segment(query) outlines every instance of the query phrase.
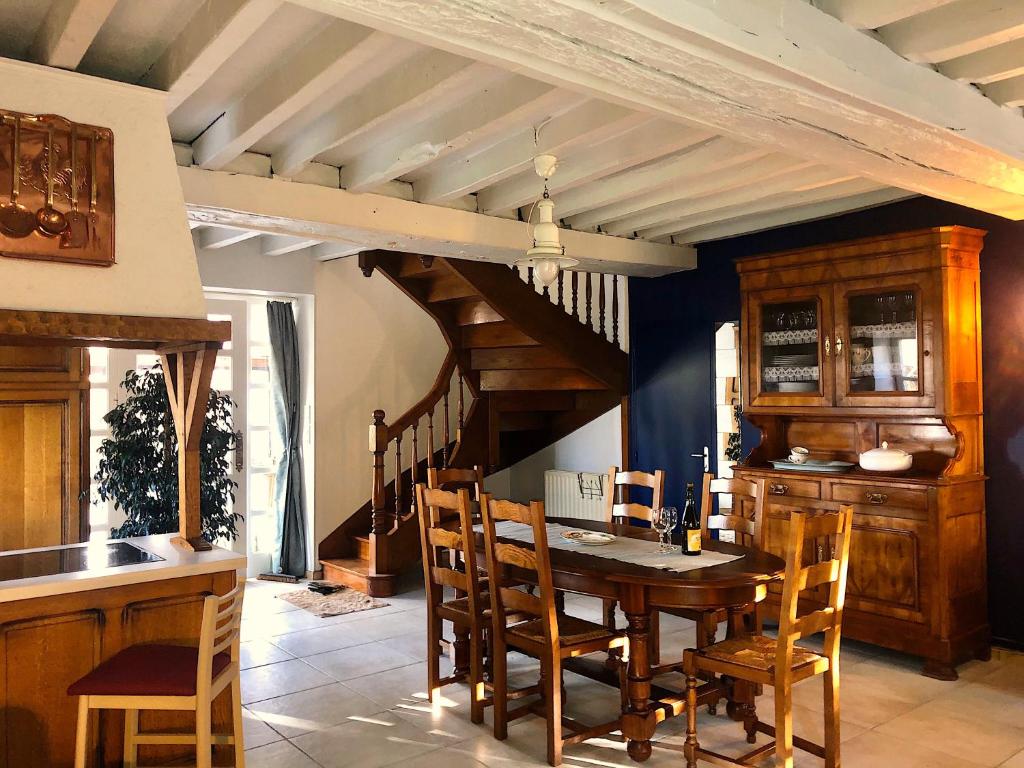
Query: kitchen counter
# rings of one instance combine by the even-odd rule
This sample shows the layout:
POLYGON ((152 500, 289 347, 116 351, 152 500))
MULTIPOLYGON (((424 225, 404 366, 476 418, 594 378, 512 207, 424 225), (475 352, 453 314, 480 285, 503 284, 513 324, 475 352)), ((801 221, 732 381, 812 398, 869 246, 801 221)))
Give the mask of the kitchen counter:
MULTIPOLYGON (((230 570, 245 570, 246 556, 218 547, 206 552, 193 552, 176 547, 170 540, 177 534, 162 534, 116 540, 130 543, 162 559, 159 561, 84 570, 80 571, 4 581, 0 581, 0 603, 157 581, 174 578, 208 574, 230 570)), ((0 555, 66 550, 76 545, 0 552, 0 555)), ((106 541, 92 543, 105 546, 106 541)))
MULTIPOLYGON (((110 567, 89 567, 82 571, 0 581, 0 766, 39 766, 72 768, 78 701, 65 693, 70 684, 102 662, 130 645, 160 643, 196 646, 205 597, 229 593, 244 575, 245 557, 221 548, 196 553, 173 546, 170 534, 123 540, 163 560, 110 567)), ((99 724, 90 731, 89 766, 111 768, 122 766, 123 713, 111 710, 98 713, 99 724)), ((188 712, 143 712, 142 730, 187 730, 195 725, 188 712)), ((164 765, 194 758, 194 747, 146 745, 141 756, 146 763, 164 765)), ((59 558, 37 558, 47 567, 76 565, 83 560, 71 545, 22 551, 40 553, 67 551, 59 558)), ((231 731, 231 712, 226 692, 213 703, 214 730, 231 731)), ((38 572, 8 565, 3 574, 38 572)), ((100 562, 105 563, 106 541, 89 545, 104 549, 100 562)), ((224 747, 214 749, 222 760, 224 747)))

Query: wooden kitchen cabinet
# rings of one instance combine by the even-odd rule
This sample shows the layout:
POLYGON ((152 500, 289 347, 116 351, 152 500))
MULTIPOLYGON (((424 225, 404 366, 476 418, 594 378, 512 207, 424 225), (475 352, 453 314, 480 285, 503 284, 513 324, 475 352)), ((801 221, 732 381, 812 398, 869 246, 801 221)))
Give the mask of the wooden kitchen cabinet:
MULTIPOLYGON (((761 431, 761 441, 734 470, 738 477, 767 480, 766 549, 783 555, 789 516, 794 509, 824 512, 849 503, 855 508, 843 635, 923 657, 925 675, 955 680, 957 663, 990 655, 986 578, 979 261, 984 231, 950 226, 748 258, 737 262, 742 292, 743 415, 761 431), (808 447, 812 458, 857 463, 859 454, 885 441, 914 455, 913 468, 899 477, 854 470, 838 475, 774 470, 769 461, 786 458, 792 446, 808 447)), ((827 555, 832 542, 821 541, 806 554, 812 560, 827 555)), ((766 612, 777 609, 780 589, 769 593, 766 612)), ((808 604, 823 604, 823 596, 811 590, 804 595, 808 604)))

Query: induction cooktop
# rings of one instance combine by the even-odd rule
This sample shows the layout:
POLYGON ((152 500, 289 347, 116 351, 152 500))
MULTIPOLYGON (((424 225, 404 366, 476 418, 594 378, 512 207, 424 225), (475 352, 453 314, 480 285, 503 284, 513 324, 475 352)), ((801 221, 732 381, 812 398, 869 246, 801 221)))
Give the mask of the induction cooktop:
POLYGON ((154 562, 165 560, 128 542, 102 542, 67 546, 57 549, 20 553, 0 554, 0 581, 7 581, 154 562))

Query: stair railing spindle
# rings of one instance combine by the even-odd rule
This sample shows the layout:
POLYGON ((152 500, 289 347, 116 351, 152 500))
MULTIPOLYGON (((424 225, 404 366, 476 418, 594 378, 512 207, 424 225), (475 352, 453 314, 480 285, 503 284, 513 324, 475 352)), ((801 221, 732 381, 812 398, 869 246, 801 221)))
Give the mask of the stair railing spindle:
POLYGON ((612 283, 612 339, 613 343, 618 344, 619 340, 619 317, 618 294, 618 278, 617 274, 613 274, 612 283))
POLYGON ((585 305, 586 317, 585 321, 586 325, 592 327, 592 290, 591 273, 587 272, 585 274, 585 305))
POLYGON ((527 270, 527 282, 530 287, 534 289, 534 267, 529 266, 527 270))
POLYGON ((428 436, 427 441, 428 445, 427 456, 427 464, 429 469, 435 468, 435 447, 434 422, 433 418, 434 414, 434 406, 427 412, 428 426, 428 436))
POLYGON ((464 396, 463 375, 461 369, 457 369, 458 381, 458 418, 456 436, 456 440, 460 443, 464 424, 464 396))
POLYGON ((449 464, 449 447, 450 439, 449 422, 450 418, 449 413, 449 398, 450 384, 448 389, 446 389, 443 396, 443 412, 444 420, 443 435, 444 439, 443 450, 443 467, 447 468, 449 464))
POLYGON ((564 295, 564 270, 559 270, 557 281, 557 295, 558 305, 561 309, 565 310, 564 295))
POLYGON ((394 492, 394 504, 395 526, 403 513, 403 490, 402 475, 403 471, 402 458, 402 435, 400 434, 395 437, 395 469, 394 492))
POLYGON ((415 487, 419 480, 418 475, 418 465, 419 461, 418 448, 418 433, 419 419, 417 418, 412 427, 411 486, 412 492, 410 498, 410 510, 415 510, 416 504, 416 498, 415 487))
POLYGON ((599 287, 599 332, 602 336, 606 336, 605 311, 606 306, 605 285, 605 275, 598 273, 599 287))
POLYGON ((577 318, 579 317, 578 296, 578 277, 579 273, 574 270, 571 274, 572 309, 572 315, 577 318))

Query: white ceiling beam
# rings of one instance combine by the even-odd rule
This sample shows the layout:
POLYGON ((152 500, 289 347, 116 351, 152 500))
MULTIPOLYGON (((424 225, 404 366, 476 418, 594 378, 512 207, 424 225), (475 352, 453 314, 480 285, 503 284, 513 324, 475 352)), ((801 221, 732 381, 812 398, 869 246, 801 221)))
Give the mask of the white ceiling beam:
POLYGON ((560 95, 550 86, 529 78, 515 77, 497 87, 486 89, 467 100, 407 128, 389 139, 385 139, 368 151, 361 153, 341 168, 341 186, 355 192, 369 191, 384 182, 396 179, 430 163, 439 157, 458 151, 485 137, 537 119, 538 110, 542 113, 557 109, 565 94, 560 95))
POLYGON ((622 172, 573 190, 569 190, 560 194, 557 201, 558 215, 563 219, 589 210, 621 201, 647 191, 652 191, 684 179, 703 175, 707 173, 724 171, 737 165, 752 162, 769 154, 769 150, 739 143, 724 137, 716 137, 702 144, 634 169, 622 172))
POLYGON ((833 184, 804 190, 788 191, 747 200, 735 199, 731 202, 723 197, 722 204, 701 211, 677 216, 671 222, 639 231, 636 236, 652 240, 672 235, 697 227, 739 216, 768 212, 784 208, 827 201, 879 190, 877 183, 866 179, 849 179, 833 184))
POLYGON ((1024 74, 1024 37, 972 53, 942 62, 938 69, 947 76, 964 82, 984 84, 1024 74))
POLYGON ((889 25, 879 30, 882 38, 890 48, 912 61, 923 62, 939 62, 971 53, 1024 36, 1024 3, 1004 0, 962 0, 889 25))
POLYGON ((373 65, 375 60, 395 44, 389 37, 363 27, 338 20, 330 25, 285 61, 271 68, 268 74, 234 104, 193 142, 195 164, 208 169, 220 169, 299 111, 315 102, 355 73, 373 65))
MULTIPOLYGON (((485 150, 468 157, 456 157, 432 170, 425 177, 414 180, 414 192, 418 201, 431 203, 442 202, 495 184, 528 168, 535 155, 544 153, 559 154, 575 147, 605 140, 637 127, 649 118, 637 112, 596 100, 589 100, 579 106, 552 118, 540 127, 539 133, 535 133, 536 125, 532 126, 485 150)), ((571 96, 563 91, 559 91, 566 106, 573 104, 571 96)))
MULTIPOLYGON (((680 177, 673 182, 653 191, 634 196, 622 201, 598 207, 568 218, 565 222, 575 229, 589 230, 595 227, 631 217, 642 211, 656 210, 663 206, 691 203, 709 195, 738 187, 759 188, 777 177, 782 176, 791 189, 795 179, 802 179, 812 164, 774 153, 727 170, 720 169, 698 176, 680 177)), ((604 226, 603 230, 618 234, 613 227, 604 226)), ((834 177, 836 172, 829 169, 830 176, 834 177)), ((556 206, 560 216, 565 217, 562 211, 556 206)))
POLYGON ((172 112, 205 83, 271 16, 282 5, 282 0, 205 0, 182 31, 154 63, 140 81, 141 85, 167 91, 167 113, 172 112))
POLYGON ((316 238, 275 234, 264 234, 256 232, 261 235, 260 240, 261 253, 265 256, 280 256, 315 247, 321 241, 316 238))
MULTIPOLYGON (((562 159, 559 168, 549 183, 552 194, 557 195, 563 190, 571 189, 619 171, 708 140, 713 135, 710 131, 690 128, 676 123, 661 121, 650 121, 625 135, 593 146, 562 159)), ((479 209, 486 213, 500 213, 527 205, 538 198, 542 190, 542 183, 532 169, 506 181, 480 191, 477 196, 479 209)))
MULTIPOLYGON (((521 257, 531 241, 529 226, 524 222, 487 216, 472 212, 402 200, 372 193, 359 194, 313 185, 182 167, 178 171, 190 219, 213 225, 223 225, 320 240, 343 240, 364 244, 367 249, 378 248, 444 256, 510 263, 521 257)), ((569 256, 579 259, 583 269, 622 274, 650 276, 696 267, 695 252, 689 248, 565 230, 561 238, 569 256)))
POLYGON ((811 0, 812 4, 847 24, 858 29, 875 29, 916 15, 950 3, 956 0, 811 0))
POLYGON ((199 248, 207 250, 214 250, 226 247, 259 236, 261 232, 249 230, 214 227, 204 227, 196 233, 196 244, 199 248))
POLYGON ((37 31, 29 52, 29 59, 48 66, 72 70, 77 68, 96 36, 116 5, 117 0, 53 0, 40 27, 37 31))
POLYGON ((355 255, 367 249, 366 246, 355 243, 340 241, 321 242, 309 249, 311 256, 317 261, 329 261, 350 256, 355 255))
POLYGON ((778 227, 825 218, 875 207, 915 196, 905 191, 892 188, 878 190, 807 205, 784 208, 763 213, 738 216, 682 232, 671 237, 674 242, 682 244, 693 244, 758 232, 778 227))
POLYGON ((1017 76, 1005 80, 1001 80, 984 86, 983 91, 992 100, 1000 104, 1013 107, 1024 106, 1024 76, 1017 76))
POLYGON ((805 164, 798 165, 794 170, 792 160, 788 170, 777 171, 772 177, 761 179, 756 173, 749 179, 749 183, 732 185, 725 190, 687 199, 678 199, 651 207, 604 224, 601 230, 614 235, 630 236, 634 233, 673 222, 680 218, 717 210, 721 208, 765 198, 772 195, 828 186, 855 178, 835 169, 823 166, 809 167, 805 164))
MULTIPOLYGON (((404 37, 503 66, 559 86, 666 117, 700 123, 726 135, 871 177, 883 185, 896 186, 1012 218, 1024 217, 1024 152, 1020 140, 1021 115, 999 107, 975 90, 906 60, 880 42, 800 0, 608 0, 598 3, 575 0, 464 0, 442 4, 395 0, 295 0, 308 7, 371 25, 404 37)), ((1021 9, 1023 4, 1000 1, 1003 6, 1021 9)), ((958 2, 929 13, 960 6, 958 2)))
POLYGON ((377 129, 391 119, 422 109, 444 92, 469 87, 472 79, 484 80, 481 67, 472 65, 467 59, 439 51, 426 51, 415 56, 377 78, 335 108, 315 121, 291 144, 273 155, 272 164, 276 174, 286 177, 293 176, 318 155, 377 129))

